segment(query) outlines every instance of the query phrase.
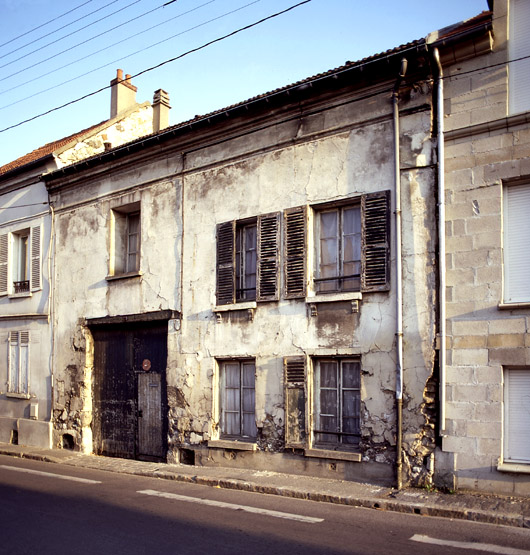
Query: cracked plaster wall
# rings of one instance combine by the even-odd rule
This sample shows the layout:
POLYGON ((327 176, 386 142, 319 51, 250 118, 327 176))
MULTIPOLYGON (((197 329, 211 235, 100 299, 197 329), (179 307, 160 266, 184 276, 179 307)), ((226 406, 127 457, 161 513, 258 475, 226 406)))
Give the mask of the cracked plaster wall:
MULTIPOLYGON (((134 168, 118 177, 109 172, 81 188, 73 188, 51 198, 56 207, 56 276, 54 325, 56 350, 55 365, 55 399, 54 414, 57 444, 64 433, 73 435, 76 448, 91 452, 92 361, 93 349, 90 332, 83 326, 86 319, 180 308, 179 297, 180 257, 178 253, 181 232, 180 213, 180 195, 175 181, 162 178, 164 166, 134 168), (139 202, 141 207, 141 249, 140 276, 112 281, 105 279, 109 272, 109 239, 111 210, 132 202, 139 202), (150 182, 149 188, 141 186, 146 181, 150 182)), ((169 355, 168 364, 172 369, 173 359, 169 355)))
MULTIPOLYGON (((170 432, 175 444, 199 445, 205 440, 219 438, 217 403, 218 360, 229 358, 256 358, 256 414, 259 450, 277 452, 284 450, 284 422, 283 357, 304 354, 313 356, 343 353, 362 356, 362 430, 361 449, 364 462, 394 463, 395 455, 395 260, 392 246, 392 290, 388 293, 364 294, 358 314, 352 314, 350 303, 319 304, 317 317, 311 317, 304 300, 258 303, 253 321, 249 321, 246 311, 223 313, 220 324, 211 310, 215 305, 215 224, 364 193, 393 189, 393 156, 392 121, 387 119, 362 126, 362 117, 378 117, 391 108, 379 100, 362 115, 348 107, 331 110, 331 117, 306 118, 297 127, 290 123, 283 129, 273 128, 283 138, 296 131, 298 144, 265 150, 275 139, 267 133, 246 140, 245 148, 264 149, 244 158, 241 144, 230 143, 213 152, 209 150, 186 158, 191 171, 184 180, 186 232, 184 238, 182 353, 176 388, 182 396, 170 432), (300 139, 304 132, 314 134, 331 121, 353 126, 321 138, 300 139), (200 165, 217 161, 217 166, 203 171, 200 165), (223 158, 240 155, 234 163, 222 163, 223 158)), ((402 117, 402 166, 420 166, 402 174, 403 229, 405 357, 405 465, 411 480, 419 483, 430 478, 423 459, 434 450, 432 415, 428 410, 431 399, 427 391, 434 364, 434 321, 435 178, 430 164, 435 163, 431 138, 431 115, 429 109, 402 117)), ((407 99, 410 106, 429 101, 430 89, 426 85, 407 99)), ((394 218, 391 233, 394 238, 394 218)))

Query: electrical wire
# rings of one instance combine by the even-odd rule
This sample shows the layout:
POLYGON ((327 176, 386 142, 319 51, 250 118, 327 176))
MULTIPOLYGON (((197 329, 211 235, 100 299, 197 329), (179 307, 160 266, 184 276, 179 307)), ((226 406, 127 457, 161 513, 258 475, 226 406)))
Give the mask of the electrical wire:
MULTIPOLYGON (((134 40, 139 36, 153 29, 166 24, 174 20, 182 17, 218 0, 208 0, 208 1, 187 11, 177 15, 158 24, 137 33, 133 36, 131 36, 104 47, 87 55, 33 78, 8 89, 0 91, 0 96, 55 73, 72 65, 76 65, 81 61, 85 60, 118 45, 130 40, 134 40)), ((29 96, 5 106, 0 107, 1 110, 59 87, 65 84, 87 75, 114 63, 125 59, 140 52, 138 51, 132 53, 92 70, 86 71, 79 75, 63 82, 43 90, 36 92, 29 96)), ((155 43, 143 48, 141 52, 160 44, 155 43)), ((197 27, 193 27, 182 32, 182 34, 196 28, 197 27)), ((209 19, 206 23, 213 21, 209 19)), ((172 38, 179 35, 173 35, 172 38)))
MULTIPOLYGON (((0 56, 0 60, 24 48, 33 44, 66 28, 79 21, 88 17, 93 14, 105 9, 111 5, 119 1, 120 0, 112 0, 103 6, 73 21, 46 34, 15 49, 0 56)), ((46 46, 40 48, 44 48, 49 45, 44 45, 46 46)), ((33 50, 30 54, 35 52, 33 50)), ((9 44, 8 42, 4 44, 9 44)))
MULTIPOLYGON (((152 71, 167 64, 171 63, 188 55, 206 48, 211 45, 224 40, 237 34, 250 29, 263 23, 286 13, 312 1, 313 0, 303 0, 303 1, 289 7, 279 12, 277 12, 250 24, 240 28, 227 34, 212 40, 198 47, 189 50, 178 56, 169 59, 156 65, 141 71, 131 76, 131 79, 152 71)), ((73 100, 26 119, 22 121, 2 129, 0 129, 0 133, 2 133, 39 118, 76 103, 109 89, 112 85, 107 85, 73 100)))
POLYGON ((87 0, 87 1, 68 11, 46 22, 41 24, 36 27, 17 36, 9 40, 4 43, 0 44, 0 48, 25 36, 47 25, 56 21, 78 9, 93 1, 94 0, 87 0))
MULTIPOLYGON (((33 64, 4 77, 0 81, 4 81, 12 77, 28 70, 74 49, 118 28, 157 10, 164 6, 159 6, 151 10, 124 23, 116 26, 110 29, 83 41, 77 44, 40 61, 33 64)), ((50 43, 1 66, 0 69, 7 66, 49 46, 55 44, 61 40, 70 36, 78 32, 80 30, 76 30, 50 43)), ((134 1, 116 11, 85 26, 83 30, 112 16, 142 1, 143 0, 134 0, 134 1)))

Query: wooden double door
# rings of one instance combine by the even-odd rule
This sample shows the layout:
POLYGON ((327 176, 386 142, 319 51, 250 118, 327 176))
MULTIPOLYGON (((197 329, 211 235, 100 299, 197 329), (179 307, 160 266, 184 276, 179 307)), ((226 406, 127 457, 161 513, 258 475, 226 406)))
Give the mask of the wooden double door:
POLYGON ((98 326, 92 329, 94 341, 93 418, 92 422, 94 453, 103 455, 144 460, 164 460, 167 450, 167 401, 166 378, 167 350, 167 322, 153 324, 143 323, 115 326, 98 326))

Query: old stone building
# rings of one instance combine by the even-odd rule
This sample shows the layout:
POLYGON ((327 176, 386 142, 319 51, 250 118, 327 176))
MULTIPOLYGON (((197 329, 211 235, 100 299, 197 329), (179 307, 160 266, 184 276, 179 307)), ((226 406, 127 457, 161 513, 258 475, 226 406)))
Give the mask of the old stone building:
POLYGON ((160 121, 167 123, 167 99, 158 92, 153 106, 148 102, 136 104, 136 89, 118 69, 118 75, 111 83, 111 108, 110 119, 39 148, 0 168, 0 367, 2 374, 0 381, 0 441, 47 447, 52 446, 52 388, 54 357, 54 254, 53 235, 54 221, 53 212, 48 203, 48 195, 41 175, 59 167, 63 167, 160 129, 160 121))
POLYGON ((528 332, 530 324, 530 297, 527 248, 529 235, 530 163, 530 43, 528 39, 530 4, 523 0, 494 0, 492 13, 483 24, 491 46, 485 49, 476 43, 466 61, 444 64, 445 106, 445 178, 447 322, 447 364, 444 379, 446 396, 441 399, 441 424, 443 440, 437 462, 440 482, 455 487, 528 495, 530 491, 530 345, 528 332))

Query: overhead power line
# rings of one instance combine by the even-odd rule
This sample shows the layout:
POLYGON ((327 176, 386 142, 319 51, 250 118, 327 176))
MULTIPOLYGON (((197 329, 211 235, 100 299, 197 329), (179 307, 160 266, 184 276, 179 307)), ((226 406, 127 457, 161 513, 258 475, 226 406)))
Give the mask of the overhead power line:
MULTIPOLYGON (((30 69, 70 51, 79 46, 87 43, 128 23, 155 11, 163 7, 164 6, 159 6, 151 10, 124 23, 118 25, 110 29, 83 41, 75 45, 24 68, 4 77, 0 81, 4 81, 12 77, 30 69)), ((31 52, 1 66, 0 69, 9 65, 60 41, 78 32, 80 30, 76 30, 31 52)), ((102 21, 115 14, 125 10, 133 5, 138 3, 143 0, 135 0, 116 11, 85 26, 83 30, 93 25, 102 21)))
POLYGON ((93 1, 94 0, 87 0, 87 1, 68 11, 46 22, 41 24, 36 27, 17 36, 9 40, 4 43, 0 44, 0 48, 25 36, 47 25, 56 21, 78 9, 93 1))
MULTIPOLYGON (((8 52, 0 56, 0 60, 24 48, 58 32, 85 18, 106 8, 114 3, 118 2, 120 0, 112 0, 103 6, 73 21, 46 34, 8 52)), ((44 47, 39 47, 39 49, 44 48, 49 45, 45 45, 44 47)), ((16 61, 22 58, 18 58, 16 61)), ((34 52, 33 50, 30 54, 34 52)))
MULTIPOLYGON (((203 44, 203 45, 187 51, 177 56, 164 61, 154 66, 145 69, 129 77, 132 79, 144 74, 152 71, 186 56, 206 48, 211 45, 224 40, 228 38, 257 26, 267 21, 277 17, 303 5, 311 2, 313 0, 304 0, 290 7, 270 15, 257 21, 203 44)), ((108 85, 86 94, 78 98, 58 106, 14 124, 0 130, 0 133, 2 133, 49 114, 93 96, 108 89, 112 86, 108 85)))

